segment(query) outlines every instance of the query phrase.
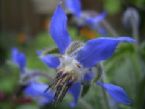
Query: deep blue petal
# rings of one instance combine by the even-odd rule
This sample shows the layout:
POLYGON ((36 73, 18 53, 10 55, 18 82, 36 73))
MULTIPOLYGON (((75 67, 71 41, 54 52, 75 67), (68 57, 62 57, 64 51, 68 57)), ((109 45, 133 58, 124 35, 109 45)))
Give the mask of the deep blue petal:
POLYGON ((12 50, 11 59, 12 57, 12 62, 16 64, 20 69, 21 73, 22 71, 23 73, 26 66, 26 58, 24 53, 18 52, 20 51, 16 48, 13 48, 12 50))
POLYGON ((48 87, 48 85, 42 83, 38 83, 34 82, 30 84, 29 84, 24 91, 24 93, 26 96, 30 96, 31 97, 35 100, 41 105, 52 102, 52 101, 54 97, 54 93, 50 88, 46 93, 45 91, 48 87))
POLYGON ((71 41, 71 39, 68 32, 67 27, 67 18, 65 13, 61 7, 62 6, 58 5, 51 20, 50 25, 50 32, 51 36, 57 45, 61 53, 63 54, 70 43, 71 41))
POLYGON ((95 65, 99 62, 103 60, 105 60, 111 57, 115 51, 115 50, 117 46, 120 42, 127 42, 131 43, 136 41, 135 40, 131 38, 127 37, 111 38, 101 37, 103 38, 99 38, 93 39, 88 41, 82 49, 78 52, 77 59, 83 66, 87 67, 91 67, 95 65))
POLYGON ((100 24, 105 18, 107 15, 107 14, 108 13, 104 12, 100 14, 95 17, 88 17, 86 18, 86 22, 90 27, 91 28, 95 30, 100 34, 104 34, 103 35, 107 34, 106 29, 102 26, 100 24))
POLYGON ((105 83, 98 82, 96 83, 108 92, 108 93, 116 102, 121 103, 127 105, 131 105, 132 104, 132 100, 129 98, 127 94, 124 90, 124 89, 116 85, 105 83))
POLYGON ((96 27, 100 22, 104 20, 107 14, 105 13, 107 12, 104 12, 100 14, 95 17, 87 17, 86 19, 86 23, 88 23, 88 24, 96 27))
POLYGON ((60 62, 58 57, 48 54, 47 55, 43 55, 45 56, 41 55, 39 56, 42 62, 43 62, 48 66, 52 68, 57 68, 59 66, 60 62))
POLYGON ((75 107, 77 105, 78 101, 81 91, 81 84, 79 83, 74 83, 70 89, 69 88, 69 93, 71 93, 73 97, 73 101, 70 103, 70 107, 75 107))
POLYGON ((81 12, 81 1, 79 0, 65 0, 65 3, 66 7, 70 10, 68 11, 72 11, 70 12, 76 16, 80 16, 81 12))

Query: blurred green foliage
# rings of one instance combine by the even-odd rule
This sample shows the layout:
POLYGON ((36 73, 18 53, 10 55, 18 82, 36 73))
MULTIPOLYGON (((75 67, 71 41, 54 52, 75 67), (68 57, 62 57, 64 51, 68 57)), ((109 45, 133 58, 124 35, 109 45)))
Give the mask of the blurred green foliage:
POLYGON ((123 7, 127 6, 125 7, 132 6, 136 7, 140 9, 144 9, 145 5, 145 0, 105 0, 103 1, 104 5, 104 9, 111 14, 116 13, 120 11, 122 11, 122 7, 125 6, 123 7))
POLYGON ((105 10, 106 10, 110 13, 114 13, 118 12, 121 8, 121 1, 119 0, 105 0, 105 2, 104 6, 105 10))

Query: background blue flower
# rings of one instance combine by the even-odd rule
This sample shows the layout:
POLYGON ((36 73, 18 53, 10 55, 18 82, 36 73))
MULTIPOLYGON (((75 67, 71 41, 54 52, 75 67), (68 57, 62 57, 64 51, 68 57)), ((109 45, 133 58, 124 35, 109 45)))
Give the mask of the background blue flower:
POLYGON ((99 24, 106 18, 107 14, 106 12, 103 12, 99 14, 94 11, 89 11, 91 10, 87 11, 83 11, 81 7, 81 0, 65 0, 65 5, 67 9, 67 11, 68 9, 70 13, 74 15, 74 20, 76 24, 77 22, 77 26, 81 27, 85 26, 89 26, 91 29, 95 30, 101 34, 105 34, 107 33, 104 27, 99 24))

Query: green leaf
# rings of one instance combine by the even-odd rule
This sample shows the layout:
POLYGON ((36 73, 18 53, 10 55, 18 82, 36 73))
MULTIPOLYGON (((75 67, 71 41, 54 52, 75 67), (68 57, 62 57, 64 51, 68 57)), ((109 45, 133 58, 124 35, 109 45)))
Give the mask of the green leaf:
POLYGON ((22 105, 17 107, 16 109, 41 109, 36 105, 28 104, 26 105, 22 105))
POLYGON ((104 7, 110 14, 116 13, 120 10, 121 6, 121 1, 119 0, 105 0, 104 4, 105 2, 104 7))

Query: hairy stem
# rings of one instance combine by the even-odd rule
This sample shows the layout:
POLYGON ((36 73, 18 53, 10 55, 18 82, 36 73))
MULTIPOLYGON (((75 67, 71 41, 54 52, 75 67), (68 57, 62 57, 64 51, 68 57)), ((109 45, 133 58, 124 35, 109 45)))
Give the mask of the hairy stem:
MULTIPOLYGON (((102 106, 103 109, 111 109, 115 107, 112 107, 112 106, 109 101, 109 99, 104 89, 102 87, 101 89, 101 93, 102 91, 101 96, 103 99, 101 100, 102 106)), ((99 70, 99 73, 100 71, 102 75, 100 79, 100 80, 103 84, 104 80, 107 80, 107 76, 105 74, 103 64, 102 63, 98 65, 97 66, 99 70)))
POLYGON ((79 100, 82 105, 83 105, 85 109, 94 109, 92 106, 83 99, 80 98, 79 100))
POLYGON ((110 25, 112 24, 108 24, 110 23, 106 21, 108 20, 105 20, 102 22, 105 27, 108 31, 110 33, 115 37, 117 37, 119 35, 115 29, 110 25))

